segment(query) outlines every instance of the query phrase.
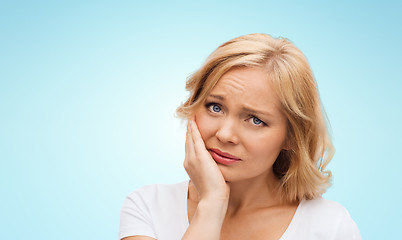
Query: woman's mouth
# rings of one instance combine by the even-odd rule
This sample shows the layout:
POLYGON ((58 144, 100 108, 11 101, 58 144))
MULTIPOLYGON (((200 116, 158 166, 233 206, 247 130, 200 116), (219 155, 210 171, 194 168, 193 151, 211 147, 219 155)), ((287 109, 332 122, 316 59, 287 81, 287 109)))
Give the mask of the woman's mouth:
POLYGON ((218 149, 209 149, 209 151, 213 159, 218 163, 226 165, 230 165, 238 162, 242 160, 241 159, 228 153, 223 152, 218 149))

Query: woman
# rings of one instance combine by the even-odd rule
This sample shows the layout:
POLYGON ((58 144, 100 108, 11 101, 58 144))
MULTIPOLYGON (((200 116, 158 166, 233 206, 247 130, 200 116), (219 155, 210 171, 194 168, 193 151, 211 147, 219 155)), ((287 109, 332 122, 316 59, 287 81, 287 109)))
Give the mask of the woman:
POLYGON ((179 184, 146 186, 129 195, 122 207, 119 238, 128 240, 205 239, 211 240, 244 239, 283 239, 361 239, 358 229, 346 210, 337 203, 323 199, 321 195, 329 185, 331 173, 323 170, 333 156, 333 149, 325 125, 316 84, 309 66, 303 54, 295 46, 285 39, 276 39, 264 34, 250 34, 226 42, 214 51, 199 70, 188 79, 186 87, 191 96, 177 111, 178 115, 188 120, 184 166, 191 180, 179 184))

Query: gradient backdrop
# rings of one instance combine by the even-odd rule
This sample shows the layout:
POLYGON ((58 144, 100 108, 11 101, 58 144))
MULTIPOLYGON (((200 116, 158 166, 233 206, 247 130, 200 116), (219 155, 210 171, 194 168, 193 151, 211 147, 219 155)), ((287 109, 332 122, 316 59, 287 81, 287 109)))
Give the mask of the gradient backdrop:
POLYGON ((184 89, 186 77, 198 68, 209 54, 220 44, 232 38, 249 33, 260 32, 289 38, 306 54, 317 79, 322 100, 331 123, 334 143, 337 151, 329 167, 334 173, 333 185, 323 197, 340 202, 347 208, 358 225, 364 239, 396 239, 401 236, 402 197, 400 172, 402 167, 400 151, 402 87, 401 81, 402 5, 400 1, 206 1, 194 3, 171 1, 1 1, 0 7, 0 239, 117 239, 120 209, 125 196, 135 189, 146 184, 180 182, 188 178, 183 168, 185 127, 174 115, 176 107, 188 96, 184 89))

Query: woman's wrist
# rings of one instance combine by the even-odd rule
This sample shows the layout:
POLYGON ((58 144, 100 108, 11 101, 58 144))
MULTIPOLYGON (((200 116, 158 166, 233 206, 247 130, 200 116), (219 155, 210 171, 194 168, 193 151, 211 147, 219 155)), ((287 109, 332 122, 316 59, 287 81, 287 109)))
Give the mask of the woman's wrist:
POLYGON ((197 211, 198 212, 202 214, 206 214, 207 215, 215 218, 218 217, 218 218, 223 220, 226 214, 227 209, 228 205, 228 199, 212 198, 208 198, 210 199, 202 199, 198 202, 197 211))
POLYGON ((222 225, 227 211, 228 201, 215 199, 209 198, 211 199, 201 199, 198 203, 196 211, 192 220, 189 226, 182 239, 183 240, 202 240, 206 239, 211 240, 219 240, 221 232, 222 225))

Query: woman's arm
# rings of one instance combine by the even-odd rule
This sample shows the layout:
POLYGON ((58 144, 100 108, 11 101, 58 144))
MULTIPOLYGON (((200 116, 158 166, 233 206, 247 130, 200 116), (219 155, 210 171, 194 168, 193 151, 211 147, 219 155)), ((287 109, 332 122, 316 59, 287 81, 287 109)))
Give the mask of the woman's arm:
POLYGON ((192 181, 198 193, 198 198, 199 200, 197 208, 190 224, 182 239, 183 240, 196 240, 198 239, 219 240, 222 226, 227 210, 229 195, 229 186, 225 181, 216 163, 206 149, 200 133, 194 119, 190 119, 188 124, 186 140, 186 155, 184 163, 184 167, 192 181))
POLYGON ((225 217, 226 213, 227 205, 227 201, 213 201, 201 200, 198 204, 196 211, 189 226, 182 239, 183 240, 206 240, 204 239, 213 240, 219 240, 223 221, 225 217))

